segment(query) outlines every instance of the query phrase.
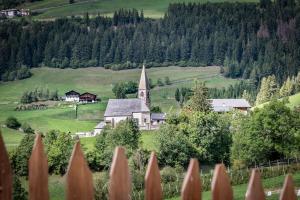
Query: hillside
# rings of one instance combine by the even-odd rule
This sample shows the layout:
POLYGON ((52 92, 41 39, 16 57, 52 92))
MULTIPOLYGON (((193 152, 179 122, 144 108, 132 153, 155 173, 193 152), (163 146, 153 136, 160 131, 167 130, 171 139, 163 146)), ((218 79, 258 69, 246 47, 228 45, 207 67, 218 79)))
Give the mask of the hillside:
MULTIPOLYGON (((10 82, 0 83, 0 124, 2 124, 8 116, 15 116, 22 122, 28 122, 33 128, 44 132, 53 129, 58 129, 64 131, 76 132, 81 131, 90 131, 103 117, 108 98, 114 98, 112 91, 113 84, 122 81, 127 81, 131 80, 135 81, 139 81, 140 69, 117 71, 106 70, 102 68, 61 69, 47 68, 36 68, 32 70, 33 76, 28 79, 10 82), (61 97, 64 93, 72 89, 82 93, 87 92, 95 93, 102 99, 102 103, 79 106, 78 113, 78 119, 75 119, 75 109, 71 106, 60 106, 53 108, 44 110, 24 111, 13 111, 19 102, 23 92, 35 90, 35 88, 39 88, 48 89, 52 91, 57 89, 61 97)), ((196 68, 188 67, 184 68, 176 67, 164 67, 160 68, 152 68, 148 70, 148 75, 155 84, 158 78, 163 79, 168 75, 171 81, 171 85, 160 87, 155 87, 151 92, 152 105, 159 105, 165 113, 171 109, 175 110, 179 107, 174 98, 174 94, 177 87, 190 87, 195 79, 206 82, 209 87, 219 87, 227 86, 236 82, 238 80, 227 79, 219 75, 219 67, 212 67, 196 68)))
MULTIPOLYGON (((288 101, 289 99, 289 103, 287 105, 291 108, 292 108, 296 107, 300 105, 300 93, 296 93, 298 94, 295 94, 291 96, 289 96, 288 101)), ((265 105, 269 103, 267 102, 262 104, 261 104, 252 108, 252 110, 256 108, 261 108, 265 105)))
MULTIPOLYGON (((122 8, 127 9, 135 8, 139 10, 143 10, 145 17, 156 18, 162 18, 170 3, 189 2, 205 3, 206 2, 225 2, 222 0, 159 0, 126 0, 128 1, 120 0, 75 0, 75 4, 69 4, 69 0, 44 0, 42 1, 37 1, 33 3, 27 3, 19 7, 31 9, 30 10, 39 14, 34 18, 39 19, 51 19, 59 17, 83 15, 84 13, 88 12, 93 15, 99 14, 107 16, 113 16, 114 11, 118 10, 122 8)), ((241 2, 258 2, 255 0, 238 0, 241 2)), ((232 0, 225 0, 225 1, 230 2, 237 2, 232 0)))

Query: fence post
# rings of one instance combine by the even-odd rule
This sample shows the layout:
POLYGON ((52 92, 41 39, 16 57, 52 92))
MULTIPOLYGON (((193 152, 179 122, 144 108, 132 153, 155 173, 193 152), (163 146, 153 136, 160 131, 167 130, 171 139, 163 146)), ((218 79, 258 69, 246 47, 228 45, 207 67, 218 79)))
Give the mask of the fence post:
POLYGON ((41 200, 39 199, 47 200, 49 199, 48 182, 48 164, 47 157, 44 152, 44 146, 43 148, 42 138, 40 134, 37 134, 35 138, 35 142, 33 148, 29 161, 29 199, 32 200, 41 200))
POLYGON ((109 199, 112 200, 127 200, 131 199, 131 182, 129 172, 128 162, 126 157, 125 155, 125 151, 123 147, 116 147, 113 158, 110 171, 109 194, 109 199))
POLYGON ((295 192, 295 190, 293 180, 291 175, 289 174, 288 174, 285 179, 284 185, 280 195, 280 200, 296 200, 297 198, 295 192))
POLYGON ((258 169, 253 169, 251 175, 249 182, 247 191, 245 196, 246 196, 245 200, 265 200, 265 195, 263 187, 261 181, 260 173, 258 169))
POLYGON ((163 196, 162 192, 161 181, 160 171, 159 170, 156 156, 154 152, 152 152, 149 160, 147 169, 145 177, 145 199, 148 200, 161 200, 163 196))
POLYGON ((6 150, 2 136, 1 131, 0 132, 0 199, 3 200, 11 200, 12 198, 12 186, 13 188, 12 179, 12 175, 9 158, 6 150))
POLYGON ((84 155, 81 149, 79 140, 77 141, 74 146, 71 158, 70 159, 68 169, 66 175, 66 192, 67 200, 90 200, 94 199, 93 188, 93 183, 92 174, 85 160, 84 155))
POLYGON ((191 159, 189 165, 188 170, 185 176, 181 191, 181 199, 184 200, 201 200, 201 183, 199 171, 199 164, 197 160, 198 159, 191 159))
POLYGON ((217 164, 215 168, 213 177, 211 185, 212 189, 212 200, 232 200, 233 198, 233 192, 231 187, 229 178, 227 174, 226 173, 226 169, 224 165, 222 164, 217 164))

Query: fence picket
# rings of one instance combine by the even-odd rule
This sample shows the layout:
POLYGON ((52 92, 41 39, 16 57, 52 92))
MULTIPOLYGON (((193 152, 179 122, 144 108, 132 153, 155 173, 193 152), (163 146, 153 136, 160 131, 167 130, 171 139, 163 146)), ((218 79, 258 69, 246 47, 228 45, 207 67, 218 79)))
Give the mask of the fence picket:
POLYGON ((162 194, 161 179, 160 173, 156 156, 154 152, 152 152, 149 160, 147 169, 145 177, 145 199, 148 200, 161 200, 163 196, 162 194))
POLYGON ((29 199, 32 200, 41 200, 39 199, 47 200, 49 199, 48 182, 48 164, 47 157, 44 152, 44 146, 43 148, 42 138, 40 134, 36 134, 35 142, 33 148, 32 153, 29 160, 29 199))
POLYGON ((3 200, 11 200, 12 198, 12 191, 13 187, 12 182, 12 175, 10 163, 9 159, 4 143, 1 132, 0 130, 0 199, 3 200))
POLYGON ((127 200, 131 199, 131 180, 129 172, 128 162, 125 153, 125 149, 122 147, 116 147, 114 154, 113 159, 111 166, 110 173, 109 194, 109 199, 112 200, 127 200))
POLYGON ((212 196, 212 200, 232 200, 233 198, 233 192, 230 184, 230 180, 226 172, 226 168, 225 168, 224 164, 217 164, 215 168, 213 177, 211 185, 212 196))
POLYGON ((289 174, 288 174, 285 179, 284 185, 280 195, 280 200, 296 200, 297 198, 295 192, 295 190, 293 180, 291 175, 289 174))
POLYGON ((199 171, 199 164, 197 160, 198 159, 191 159, 189 165, 187 172, 185 176, 181 191, 181 199, 184 200, 201 200, 201 183, 199 171))
POLYGON ((93 183, 92 174, 85 160, 84 155, 81 149, 79 140, 77 141, 73 149, 72 155, 70 159, 68 169, 66 175, 66 195, 68 200, 90 200, 94 199, 93 193, 93 183))
POLYGON ((258 169, 253 169, 251 175, 249 182, 247 191, 245 196, 246 196, 245 200, 265 200, 265 195, 264 190, 262 185, 260 173, 258 169))

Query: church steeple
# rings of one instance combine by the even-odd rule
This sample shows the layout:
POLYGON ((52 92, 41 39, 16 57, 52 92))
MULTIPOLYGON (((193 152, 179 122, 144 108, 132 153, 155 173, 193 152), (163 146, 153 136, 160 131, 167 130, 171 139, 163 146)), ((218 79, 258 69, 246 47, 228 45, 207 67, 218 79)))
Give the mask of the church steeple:
POLYGON ((142 99, 149 108, 150 106, 150 87, 149 82, 146 71, 144 64, 143 66, 140 79, 139 85, 138 98, 142 99))

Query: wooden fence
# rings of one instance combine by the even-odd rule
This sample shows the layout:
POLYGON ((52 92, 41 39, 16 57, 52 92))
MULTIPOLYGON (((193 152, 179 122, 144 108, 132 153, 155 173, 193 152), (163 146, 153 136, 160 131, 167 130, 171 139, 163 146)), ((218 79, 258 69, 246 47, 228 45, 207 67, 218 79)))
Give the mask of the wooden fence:
MULTIPOLYGON (((90 171, 78 141, 74 146, 66 175, 66 199, 71 200, 92 200, 94 197, 92 173, 90 171)), ((29 200, 49 200, 48 181, 48 169, 47 158, 45 154, 41 135, 37 135, 31 156, 29 162, 29 200)), ((125 149, 118 146, 115 150, 110 171, 109 192, 109 200, 126 200, 131 199, 131 179, 129 171, 128 162, 125 153, 125 149)), ((191 159, 190 163, 181 188, 181 199, 186 200, 201 200, 201 181, 199 171, 199 162, 195 159, 191 159)), ((163 193, 161 185, 161 179, 156 156, 152 151, 149 161, 145 177, 145 199, 150 200, 158 200, 163 199, 163 193)), ((218 164, 215 168, 211 186, 211 192, 212 200, 233 200, 233 193, 229 178, 226 172, 226 167, 222 164, 218 164)), ((6 149, 1 135, 0 136, 0 200, 12 200, 12 173, 6 149)), ((259 169, 253 169, 249 182, 247 191, 245 195, 245 200, 262 200, 266 199, 264 190, 261 181, 259 169)), ((287 175, 282 189, 280 195, 280 200, 295 200, 297 199, 293 182, 291 175, 287 175)))

